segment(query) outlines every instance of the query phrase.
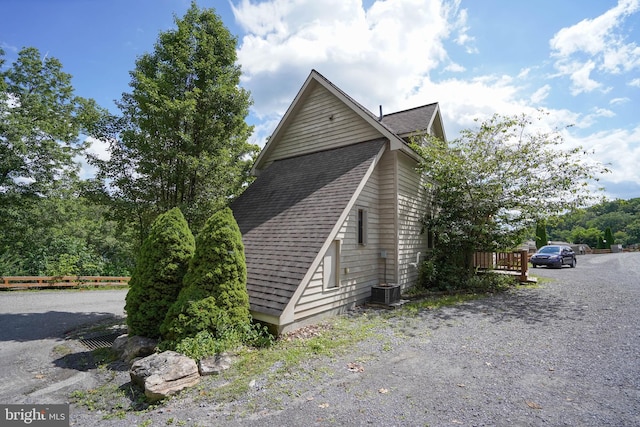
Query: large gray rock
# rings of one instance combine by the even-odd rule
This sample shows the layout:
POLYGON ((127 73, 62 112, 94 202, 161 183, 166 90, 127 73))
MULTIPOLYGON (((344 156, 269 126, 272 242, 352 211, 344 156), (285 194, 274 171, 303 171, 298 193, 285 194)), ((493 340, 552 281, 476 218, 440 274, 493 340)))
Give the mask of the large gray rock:
POLYGON ((200 378, 196 362, 192 359, 179 353, 171 351, 165 351, 135 361, 130 370, 131 382, 143 388, 148 400, 155 401, 163 399, 183 389, 197 384, 200 378))
POLYGON ((213 356, 202 359, 198 362, 198 366, 200 375, 204 376, 209 375, 217 375, 226 370, 230 368, 234 360, 229 354, 225 353, 220 353, 213 356))
POLYGON ((159 340, 140 336, 130 336, 125 334, 116 338, 111 348, 120 356, 118 357, 128 363, 138 357, 144 357, 153 354, 158 343, 159 340))

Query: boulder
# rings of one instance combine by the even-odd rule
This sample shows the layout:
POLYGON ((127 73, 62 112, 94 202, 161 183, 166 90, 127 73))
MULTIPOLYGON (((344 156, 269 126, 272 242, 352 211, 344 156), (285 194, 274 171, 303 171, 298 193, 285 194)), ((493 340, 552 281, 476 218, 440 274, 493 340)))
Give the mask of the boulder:
POLYGON ((125 334, 116 338, 111 348, 120 356, 118 357, 128 363, 138 357, 144 357, 153 354, 158 343, 158 340, 146 337, 138 336, 130 336, 125 334))
POLYGON ((183 389, 197 384, 200 378, 196 362, 192 359, 179 353, 171 351, 160 352, 137 360, 132 364, 130 371, 131 382, 144 389, 145 395, 149 401, 155 401, 163 399, 183 389))
POLYGON ((198 366, 200 375, 204 376, 209 375, 217 375, 226 370, 230 368, 233 362, 233 358, 226 353, 220 353, 213 356, 202 359, 198 362, 198 366))

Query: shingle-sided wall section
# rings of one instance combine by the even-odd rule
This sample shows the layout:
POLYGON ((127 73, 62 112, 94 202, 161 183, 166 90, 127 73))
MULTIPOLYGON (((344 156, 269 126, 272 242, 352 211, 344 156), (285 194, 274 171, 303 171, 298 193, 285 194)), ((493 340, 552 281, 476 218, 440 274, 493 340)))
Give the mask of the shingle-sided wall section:
POLYGON ((267 168, 231 206, 243 236, 248 271, 247 286, 252 311, 279 316, 296 290, 364 177, 366 172, 385 143, 385 138, 297 157, 276 161, 267 168))

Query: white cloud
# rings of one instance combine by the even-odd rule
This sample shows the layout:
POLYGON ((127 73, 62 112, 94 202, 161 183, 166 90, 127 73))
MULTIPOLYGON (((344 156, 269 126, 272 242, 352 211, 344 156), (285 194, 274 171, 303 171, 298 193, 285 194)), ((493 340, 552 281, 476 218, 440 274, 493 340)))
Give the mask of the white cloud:
POLYGON ((86 151, 90 154, 96 157, 101 160, 109 160, 111 156, 108 143, 104 141, 91 137, 87 137, 84 141, 90 144, 86 151))
MULTIPOLYGON (((87 137, 85 140, 89 145, 85 152, 101 160, 109 160, 111 156, 108 143, 92 137, 87 137)), ((88 163, 86 157, 82 156, 78 156, 74 159, 80 166, 80 178, 87 179, 95 176, 97 172, 96 168, 88 163)))
POLYGON ((601 131, 585 136, 580 137, 576 141, 586 148, 594 150, 596 156, 602 163, 615 165, 611 173, 606 175, 606 180, 614 183, 633 182, 637 183, 640 182, 640 168, 638 168, 638 159, 640 159, 640 125, 632 129, 617 129, 601 131))
POLYGON ((572 26, 561 29, 553 38, 550 42, 552 48, 557 56, 566 57, 579 52, 583 52, 592 55, 597 55, 611 48, 611 42, 614 42, 615 47, 622 47, 621 40, 617 37, 613 31, 619 25, 621 20, 634 13, 640 8, 639 0, 620 0, 618 5, 596 18, 592 19, 585 19, 572 26))
POLYGON ((456 29, 458 34, 455 38, 455 42, 459 45, 465 47, 467 53, 478 53, 477 48, 472 44, 475 42, 475 38, 469 35, 468 32, 470 29, 467 24, 468 15, 466 9, 460 9, 460 0, 457 0, 451 10, 457 12, 457 19, 454 25, 454 29, 456 29))
MULTIPOLYGON (((448 139, 456 138, 460 129, 476 127, 476 119, 483 120, 496 113, 504 115, 526 114, 537 116, 538 106, 544 103, 549 114, 541 125, 545 131, 576 125, 571 130, 563 130, 568 148, 580 145, 595 149, 598 160, 616 162, 616 155, 625 160, 619 172, 616 165, 615 179, 640 179, 635 169, 640 162, 637 131, 589 132, 596 125, 613 120, 616 113, 602 106, 581 112, 580 107, 553 106, 558 88, 539 80, 549 78, 545 64, 535 62, 519 70, 517 75, 497 74, 473 75, 472 64, 461 58, 454 62, 445 49, 446 42, 463 43, 469 53, 474 43, 465 10, 460 9, 460 0, 374 0, 367 9, 360 0, 328 0, 322 3, 309 0, 269 0, 257 2, 243 0, 232 8, 237 22, 245 31, 238 52, 243 71, 243 85, 252 92, 255 102, 251 113, 259 120, 251 141, 263 146, 266 138, 273 130, 313 67, 372 112, 377 113, 378 105, 382 104, 386 113, 439 101, 448 139), (472 76, 435 80, 448 75, 441 72, 467 73, 472 76)), ((550 77, 566 76, 571 79, 571 90, 574 95, 596 91, 606 92, 610 89, 598 81, 598 72, 626 71, 623 59, 634 55, 634 44, 624 44, 614 31, 617 27, 610 15, 622 19, 632 12, 640 0, 621 4, 598 18, 586 20, 558 32, 552 41, 554 66, 557 74, 550 77), (594 46, 577 37, 588 30, 594 46)), ((608 105, 620 105, 626 98, 613 98, 608 105)), ((640 78, 627 83, 640 88, 640 78)))
POLYGON ((618 105, 627 103, 631 101, 630 98, 626 97, 622 97, 618 98, 614 98, 609 101, 609 104, 612 105, 618 105))
POLYGON ((444 68, 444 70, 449 72, 453 72, 457 73, 466 71, 466 68, 463 66, 459 64, 452 62, 444 68))
POLYGON ((531 97, 531 102, 534 104, 539 104, 543 102, 548 96, 552 88, 548 85, 544 85, 544 86, 540 88, 533 93, 531 97))
POLYGON ((2 49, 6 51, 11 51, 15 53, 17 53, 19 49, 18 48, 17 46, 11 45, 3 41, 4 42, 0 42, 0 49, 2 49))
POLYGON ((243 71, 243 85, 253 93, 255 99, 254 112, 260 119, 282 115, 312 67, 316 69, 365 105, 374 106, 381 104, 393 109, 401 103, 397 100, 413 92, 423 77, 442 64, 450 62, 442 43, 451 36, 451 32, 459 13, 458 2, 412 0, 376 1, 366 10, 360 0, 329 0, 321 2, 310 0, 274 0, 257 3, 244 0, 232 8, 236 19, 246 33, 241 39, 238 55, 243 71))
POLYGON ((615 74, 632 70, 640 66, 640 48, 634 43, 625 43, 624 37, 617 32, 623 21, 640 9, 640 0, 620 0, 617 5, 603 14, 593 19, 585 19, 572 26, 563 28, 549 41, 553 56, 556 60, 556 67, 562 75, 569 75, 573 83, 572 90, 573 95, 592 91, 602 86, 591 77, 591 73, 595 70, 605 73, 615 74))

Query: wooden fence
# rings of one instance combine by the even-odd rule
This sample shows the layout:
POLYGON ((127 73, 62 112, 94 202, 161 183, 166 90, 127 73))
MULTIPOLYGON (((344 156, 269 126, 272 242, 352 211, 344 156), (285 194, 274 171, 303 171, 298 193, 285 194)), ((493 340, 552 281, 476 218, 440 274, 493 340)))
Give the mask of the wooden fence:
POLYGON ((494 270, 500 272, 505 272, 520 276, 519 277, 519 281, 524 282, 528 281, 528 263, 529 257, 527 251, 519 251, 517 252, 478 252, 474 254, 474 268, 481 270, 494 270))
POLYGON ((119 276, 13 276, 11 277, 0 277, 0 289, 31 288, 47 288, 70 287, 91 287, 114 286, 127 286, 131 277, 119 276))

